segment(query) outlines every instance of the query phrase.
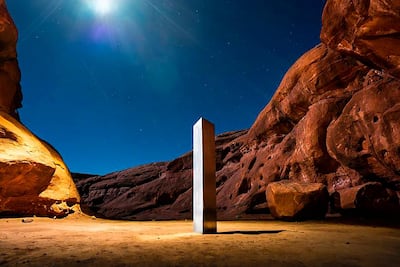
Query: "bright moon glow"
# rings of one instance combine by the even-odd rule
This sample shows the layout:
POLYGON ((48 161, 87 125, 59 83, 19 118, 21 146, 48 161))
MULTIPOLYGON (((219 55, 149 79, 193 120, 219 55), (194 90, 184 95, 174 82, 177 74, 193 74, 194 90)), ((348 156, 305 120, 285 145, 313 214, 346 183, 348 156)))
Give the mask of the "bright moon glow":
POLYGON ((87 3, 90 8, 91 9, 93 10, 95 14, 102 16, 109 14, 114 10, 113 1, 115 5, 115 1, 109 0, 88 0, 87 3))

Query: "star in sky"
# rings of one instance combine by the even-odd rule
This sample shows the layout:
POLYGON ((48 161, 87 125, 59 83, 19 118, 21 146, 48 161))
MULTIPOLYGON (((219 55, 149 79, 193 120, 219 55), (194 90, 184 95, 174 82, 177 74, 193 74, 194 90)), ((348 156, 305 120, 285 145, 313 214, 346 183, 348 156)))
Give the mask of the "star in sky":
POLYGON ((22 75, 21 83, 24 96, 23 107, 20 111, 22 121, 39 136, 48 141, 57 148, 72 171, 103 174, 150 162, 171 160, 190 150, 192 145, 192 125, 202 116, 215 123, 217 133, 250 127, 258 114, 267 104, 287 70, 299 56, 319 43, 322 8, 325 1, 276 1, 254 0, 250 1, 154 0, 131 1, 127 0, 55 0, 9 1, 7 5, 19 30, 18 56, 22 75))

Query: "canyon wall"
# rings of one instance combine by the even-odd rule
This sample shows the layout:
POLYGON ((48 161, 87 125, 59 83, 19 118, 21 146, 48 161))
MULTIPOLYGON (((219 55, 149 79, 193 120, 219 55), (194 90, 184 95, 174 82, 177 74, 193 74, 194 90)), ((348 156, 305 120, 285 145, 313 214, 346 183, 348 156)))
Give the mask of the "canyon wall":
POLYGON ((18 35, 17 29, 9 14, 4 0, 0 0, 0 216, 50 216, 62 217, 79 210, 80 197, 67 167, 58 153, 53 147, 30 132, 19 120, 18 108, 22 107, 22 94, 20 84, 20 72, 17 59, 16 46, 18 35))

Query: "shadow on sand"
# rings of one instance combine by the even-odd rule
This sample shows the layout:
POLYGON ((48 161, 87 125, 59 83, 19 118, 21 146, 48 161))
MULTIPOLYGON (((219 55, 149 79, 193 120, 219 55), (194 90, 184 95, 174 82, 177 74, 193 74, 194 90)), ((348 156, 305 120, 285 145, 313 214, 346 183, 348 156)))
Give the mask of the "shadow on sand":
POLYGON ((383 217, 379 218, 375 217, 351 216, 329 217, 322 221, 324 223, 333 223, 337 224, 356 225, 364 226, 381 227, 386 227, 391 228, 400 229, 400 215, 389 217, 383 217))
POLYGON ((216 234, 229 235, 237 234, 248 235, 253 235, 270 234, 277 234, 282 232, 286 230, 269 230, 267 231, 233 231, 219 232, 216 234))

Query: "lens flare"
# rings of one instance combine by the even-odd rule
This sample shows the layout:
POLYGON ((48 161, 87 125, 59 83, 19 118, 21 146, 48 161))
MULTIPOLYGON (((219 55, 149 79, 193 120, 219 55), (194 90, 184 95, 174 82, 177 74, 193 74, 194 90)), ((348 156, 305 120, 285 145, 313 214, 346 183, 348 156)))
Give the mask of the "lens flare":
MULTIPOLYGON (((109 14, 113 12, 114 10, 113 0, 88 0, 87 3, 90 9, 97 15, 104 16, 109 14)), ((114 3, 115 5, 115 0, 114 3)))

